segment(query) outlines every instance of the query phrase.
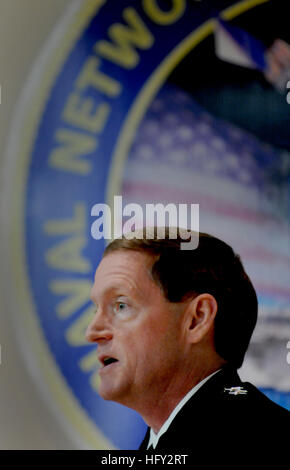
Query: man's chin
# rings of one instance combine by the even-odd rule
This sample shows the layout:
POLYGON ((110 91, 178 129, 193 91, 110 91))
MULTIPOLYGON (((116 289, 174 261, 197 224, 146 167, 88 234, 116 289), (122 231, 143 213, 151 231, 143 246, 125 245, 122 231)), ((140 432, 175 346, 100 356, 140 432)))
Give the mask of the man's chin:
POLYGON ((105 400, 113 400, 113 396, 114 396, 113 392, 109 389, 105 388, 107 387, 102 387, 102 385, 100 385, 98 389, 98 392, 102 399, 103 398, 105 400))
POLYGON ((104 400, 111 401, 118 401, 118 398, 120 394, 120 391, 118 387, 110 386, 104 382, 102 379, 98 389, 99 396, 100 395, 104 400))
POLYGON ((128 399, 128 390, 127 388, 119 386, 109 386, 109 384, 106 384, 105 381, 101 381, 98 390, 99 395, 105 400, 108 401, 113 401, 129 407, 131 405, 127 403, 131 401, 129 400, 128 399))

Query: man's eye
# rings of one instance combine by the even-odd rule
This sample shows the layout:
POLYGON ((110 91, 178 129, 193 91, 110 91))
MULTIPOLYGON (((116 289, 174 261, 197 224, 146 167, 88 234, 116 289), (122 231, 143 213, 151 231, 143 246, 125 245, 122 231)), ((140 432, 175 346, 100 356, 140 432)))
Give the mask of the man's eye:
POLYGON ((114 309, 115 313, 119 313, 123 311, 127 308, 127 304, 123 302, 116 302, 114 306, 114 309))

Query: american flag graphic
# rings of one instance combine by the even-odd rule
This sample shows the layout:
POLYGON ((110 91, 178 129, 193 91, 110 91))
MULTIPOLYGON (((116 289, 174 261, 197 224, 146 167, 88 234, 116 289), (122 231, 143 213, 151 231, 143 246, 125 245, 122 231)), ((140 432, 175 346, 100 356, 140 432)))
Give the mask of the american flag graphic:
POLYGON ((290 381, 289 366, 286 360, 286 345, 290 337, 290 317, 289 187, 285 162, 290 158, 288 154, 260 141, 253 135, 211 115, 195 102, 192 96, 167 84, 152 103, 139 127, 125 167, 122 192, 124 204, 134 202, 143 206, 147 203, 200 204, 200 231, 210 233, 228 242, 241 257, 245 267, 257 291, 259 299, 259 319, 246 360, 241 373, 261 387, 272 387, 284 391, 290 391, 290 381))

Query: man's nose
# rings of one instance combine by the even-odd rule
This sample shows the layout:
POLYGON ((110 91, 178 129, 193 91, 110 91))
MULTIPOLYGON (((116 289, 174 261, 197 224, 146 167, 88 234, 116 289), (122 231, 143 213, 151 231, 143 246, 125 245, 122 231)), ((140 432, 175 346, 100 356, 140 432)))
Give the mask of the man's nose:
POLYGON ((87 328, 85 336, 87 341, 90 342, 97 343, 103 341, 109 341, 113 336, 112 331, 110 326, 106 320, 104 313, 100 311, 97 311, 94 316, 87 328))

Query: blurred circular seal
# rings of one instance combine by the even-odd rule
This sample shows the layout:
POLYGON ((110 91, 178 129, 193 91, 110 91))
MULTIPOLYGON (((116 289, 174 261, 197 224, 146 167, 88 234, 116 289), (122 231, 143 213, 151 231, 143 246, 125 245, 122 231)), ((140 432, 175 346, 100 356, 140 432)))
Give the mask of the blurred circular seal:
MULTIPOLYGON (((84 333, 94 311, 89 299, 89 295, 95 269, 104 249, 104 242, 93 240, 90 234, 90 209, 96 203, 105 201, 109 203, 114 194, 118 194, 121 186, 122 170, 139 124, 147 109, 168 76, 176 66, 190 51, 213 31, 213 21, 210 9, 200 8, 198 2, 182 0, 117 0, 84 0, 73 3, 49 39, 46 46, 39 56, 25 87, 11 130, 5 169, 5 185, 2 206, 5 219, 4 230, 3 265, 6 272, 7 286, 13 284, 16 295, 9 299, 14 315, 16 333, 31 373, 59 418, 76 438, 80 446, 90 448, 137 448, 144 433, 144 423, 134 412, 114 403, 104 401, 98 395, 98 367, 95 347, 86 344, 84 333)), ((228 20, 263 2, 259 0, 235 2, 223 1, 215 2, 215 6, 228 20)))

